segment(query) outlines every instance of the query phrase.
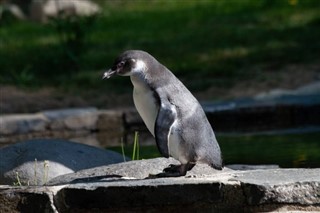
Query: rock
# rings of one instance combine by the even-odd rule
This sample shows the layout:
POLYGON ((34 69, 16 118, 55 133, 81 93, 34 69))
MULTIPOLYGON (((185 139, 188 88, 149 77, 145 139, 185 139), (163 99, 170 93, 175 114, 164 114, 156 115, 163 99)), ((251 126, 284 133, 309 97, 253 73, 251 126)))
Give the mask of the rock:
POLYGON ((45 188, 37 187, 31 189, 31 187, 18 187, 20 188, 15 187, 15 190, 6 190, 0 185, 0 212, 8 212, 12 213, 25 212, 37 212, 56 213, 57 211, 53 203, 53 193, 56 193, 56 190, 53 188, 49 190, 45 188))
POLYGON ((124 123, 123 115, 122 111, 114 110, 100 110, 98 113, 99 118, 98 121, 97 126, 99 130, 106 131, 111 131, 122 132, 124 127, 123 121, 124 123))
POLYGON ((86 0, 74 0, 70 1, 62 0, 50 0, 44 1, 38 0, 34 0, 31 5, 31 18, 35 21, 41 22, 45 22, 47 21, 49 17, 58 17, 58 14, 61 12, 66 15, 79 16, 90 16, 96 14, 100 11, 100 9, 98 5, 90 1, 86 0))
POLYGON ((47 130, 75 130, 79 131, 84 130, 95 130, 98 117, 98 113, 96 108, 79 108, 75 109, 71 109, 51 110, 43 111, 42 113, 30 114, 4 115, 0 117, 0 134, 6 135, 19 134, 23 134, 33 132, 39 132, 47 130))
POLYGON ((37 113, 39 114, 27 114, 13 115, 1 116, 0 119, 0 134, 3 135, 22 134, 34 131, 43 131, 45 130, 48 123, 48 121, 45 116, 42 116, 44 115, 37 113))
POLYGON ((319 186, 320 182, 320 169, 271 169, 272 170, 236 171, 220 171, 204 178, 195 177, 163 178, 157 179, 135 180, 120 180, 108 179, 89 181, 84 181, 73 184, 67 185, 57 193, 57 209, 64 212, 73 211, 79 212, 92 209, 97 209, 100 211, 121 211, 136 210, 134 211, 172 212, 176 210, 190 212, 260 212, 302 210, 320 210, 320 190, 319 186))
POLYGON ((62 138, 96 146, 104 147, 112 145, 119 145, 120 139, 125 137, 126 128, 122 111, 106 110, 102 110, 98 111, 95 107, 89 107, 87 108, 74 108, 53 110, 49 110, 37 113, 31 114, 4 115, 0 117, 0 134, 4 137, 0 137, 0 147, 30 139, 41 138, 62 138))
POLYGON ((57 130, 62 129, 79 130, 83 129, 92 130, 96 129, 96 125, 98 118, 97 109, 92 107, 93 108, 84 108, 70 109, 52 110, 42 111, 43 115, 50 121, 49 125, 49 129, 57 130))
POLYGON ((100 110, 98 113, 97 129, 99 130, 99 134, 97 134, 97 140, 100 141, 100 142, 103 147, 107 147, 112 145, 115 146, 119 145, 120 140, 119 139, 123 137, 125 129, 124 120, 122 111, 110 110, 100 110))
POLYGON ((266 169, 276 169, 281 168, 277 165, 252 165, 236 164, 231 164, 233 165, 229 165, 225 166, 227 167, 234 170, 249 170, 266 169))
MULTIPOLYGON (((161 173, 163 169, 171 164, 181 164, 173 158, 164 158, 160 157, 162 158, 157 158, 145 160, 132 161, 98 167, 79 171, 75 173, 63 175, 55 178, 48 182, 47 185, 59 185, 71 183, 80 182, 84 179, 87 181, 93 181, 100 180, 105 178, 114 177, 120 178, 139 179, 144 179, 149 177, 149 175, 161 173)), ((233 170, 225 168, 222 172, 214 169, 205 164, 197 164, 192 170, 187 173, 187 177, 202 177, 213 176, 216 174, 220 175, 233 170)))
POLYGON ((143 126, 144 124, 144 123, 141 117, 135 108, 130 108, 132 109, 128 109, 124 111, 124 115, 125 125, 130 126, 134 125, 137 126, 143 126))
POLYGON ((37 139, 23 142, 0 149, 0 184, 7 184, 11 185, 18 182, 17 174, 22 185, 41 185, 53 178, 67 173, 71 173, 80 170, 105 165, 123 162, 123 156, 114 152, 93 147, 64 140, 50 139, 37 139))
POLYGON ((262 133, 286 132, 290 133, 295 132, 302 132, 319 131, 320 123, 320 97, 319 93, 320 89, 320 80, 311 84, 293 90, 275 89, 267 93, 260 94, 251 98, 242 98, 229 101, 225 101, 210 103, 211 102, 203 103, 203 106, 209 121, 215 128, 216 132, 251 133, 262 133))
POLYGON ((320 81, 316 81, 311 83, 300 87, 293 90, 283 89, 279 88, 275 89, 265 92, 258 94, 254 97, 254 99, 259 100, 271 100, 279 98, 286 96, 303 96, 319 95, 320 91, 320 81))
POLYGON ((263 170, 249 171, 245 173, 237 175, 236 179, 240 181, 247 199, 247 202, 251 205, 258 205, 272 203, 300 203, 301 205, 320 204, 320 169, 274 169, 270 170, 263 170))
POLYGON ((221 171, 214 170, 205 165, 197 165, 185 177, 144 179, 147 174, 160 172, 164 167, 171 163, 177 163, 172 159, 157 158, 148 160, 126 162, 116 165, 111 165, 80 171, 74 174, 66 174, 51 181, 44 187, 19 187, 0 186, 0 209, 10 212, 24 209, 53 212, 174 212, 178 209, 185 212, 257 212, 320 211, 320 169, 272 169, 239 171, 231 170, 227 168, 221 171))

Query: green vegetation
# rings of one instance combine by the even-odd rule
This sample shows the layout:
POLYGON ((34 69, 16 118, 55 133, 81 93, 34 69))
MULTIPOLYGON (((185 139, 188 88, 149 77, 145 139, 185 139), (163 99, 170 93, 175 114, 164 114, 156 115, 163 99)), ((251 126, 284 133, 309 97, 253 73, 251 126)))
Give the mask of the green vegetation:
POLYGON ((226 164, 268 164, 277 164, 283 167, 320 167, 320 145, 319 143, 320 133, 310 133, 308 134, 273 135, 247 136, 239 136, 234 137, 226 136, 218 137, 226 164))
MULTIPOLYGON (((131 160, 140 160, 140 150, 139 139, 139 135, 138 131, 135 131, 134 136, 133 147, 130 147, 132 151, 131 160)), ((121 142, 121 153, 123 157, 123 161, 125 162, 127 157, 125 153, 126 153, 125 150, 125 146, 122 140, 121 142)))
POLYGON ((158 1, 96 1, 102 6, 103 10, 99 16, 86 19, 79 18, 74 20, 60 21, 55 20, 48 24, 43 25, 29 22, 4 22, 0 27, 0 83, 29 87, 54 86, 66 89, 110 89, 114 92, 126 92, 132 88, 125 78, 116 78, 106 84, 100 80, 103 70, 109 67, 117 55, 125 49, 142 49, 151 53, 174 72, 180 78, 184 81, 191 90, 205 90, 213 84, 226 87, 234 84, 236 80, 249 79, 259 80, 260 74, 264 72, 275 71, 286 65, 316 62, 320 57, 320 9, 320 0, 266 0, 254 1, 250 0, 176 1, 156 0, 158 1))
POLYGON ((141 159, 138 157, 140 157, 139 142, 139 135, 137 131, 135 131, 134 140, 133 146, 132 157, 131 159, 133 160, 137 160, 141 159))
MULTIPOLYGON (((240 136, 218 136, 217 138, 221 147, 225 164, 277 164, 281 167, 310 167, 314 168, 320 166, 320 145, 319 143, 320 133, 313 133, 309 134, 301 134, 279 135, 240 136)), ((140 158, 145 159, 159 157, 161 156, 156 146, 140 146, 140 158)), ((111 148, 107 148, 121 153, 121 147, 113 147, 111 148)), ((132 151, 132 146, 128 146, 127 149, 132 151)))

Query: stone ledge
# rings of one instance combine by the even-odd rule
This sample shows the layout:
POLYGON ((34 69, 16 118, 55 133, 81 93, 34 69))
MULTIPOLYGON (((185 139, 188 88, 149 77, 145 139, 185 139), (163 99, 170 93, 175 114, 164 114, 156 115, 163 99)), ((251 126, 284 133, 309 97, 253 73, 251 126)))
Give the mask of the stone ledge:
POLYGON ((197 165, 186 177, 151 179, 142 179, 146 174, 161 171, 163 165, 174 162, 170 159, 159 158, 150 160, 135 161, 94 168, 63 176, 47 186, 37 187, 20 187, 0 186, 0 209, 12 212, 26 208, 37 211, 57 212, 103 212, 107 211, 118 212, 164 212, 180 211, 193 212, 197 211, 206 212, 218 211, 229 212, 284 211, 320 211, 320 169, 274 169, 241 171, 226 168, 220 172, 203 165, 197 165), (136 169, 128 174, 126 168, 129 170, 136 169), (145 170, 143 165, 149 165, 145 170), (143 175, 138 175, 141 169, 143 175), (155 164, 159 166, 154 168, 155 164))
MULTIPOLYGON (((293 90, 284 90, 278 89, 249 98, 236 99, 227 101, 201 103, 204 109, 210 122, 217 133, 235 133, 276 132, 315 131, 320 131, 320 80, 293 90)), ((81 143, 78 138, 98 132, 96 139, 92 144, 97 144, 104 147, 111 145, 119 145, 119 141, 123 138, 124 142, 132 141, 132 132, 138 130, 141 132, 148 131, 136 110, 132 108, 117 110, 100 110, 93 107, 87 108, 52 110, 31 114, 0 115, 0 147, 28 139, 41 138, 54 138, 75 139, 81 143)), ((147 134, 147 137, 152 136, 147 134)))
MULTIPOLYGON (((132 136, 134 131, 147 132, 146 127, 136 110, 132 108, 123 110, 98 110, 94 108, 69 109, 46 111, 33 114, 11 115, 0 116, 0 147, 5 146, 29 139, 42 138, 56 138, 71 139, 82 143, 78 138, 95 135, 95 140, 92 145, 104 146, 113 145, 119 145, 119 141, 123 138, 124 142, 133 141, 132 136)), ((311 105, 295 105, 247 106, 240 105, 231 109, 218 110, 214 111, 209 106, 204 106, 208 119, 214 126, 216 132, 227 132, 231 133, 238 132, 252 132, 280 130, 286 130, 303 129, 315 131, 319 131, 320 127, 320 104, 313 104, 311 105)), ((142 141, 149 141, 147 139, 142 141)))
MULTIPOLYGON (((123 127, 124 127, 122 116, 124 112, 111 110, 98 110, 92 107, 90 108, 62 109, 60 110, 49 110, 32 114, 21 114, 0 116, 0 147, 30 139, 43 138, 55 138, 72 139, 81 143, 82 141, 77 139, 94 135, 98 131, 103 131, 107 136, 108 141, 118 141, 124 133, 123 127)), ((100 145, 99 142, 94 142, 93 145, 100 145)))

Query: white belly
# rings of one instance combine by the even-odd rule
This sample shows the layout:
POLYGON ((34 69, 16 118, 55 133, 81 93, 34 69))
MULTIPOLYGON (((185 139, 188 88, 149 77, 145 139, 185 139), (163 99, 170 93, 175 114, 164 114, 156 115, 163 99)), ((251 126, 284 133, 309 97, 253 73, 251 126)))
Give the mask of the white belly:
POLYGON ((154 131, 155 123, 158 112, 159 106, 157 106, 155 98, 152 91, 149 89, 145 87, 134 86, 133 94, 133 98, 135 106, 138 112, 142 118, 149 131, 150 131, 153 136, 155 136, 154 131))
MULTIPOLYGON (((131 80, 133 84, 134 88, 133 93, 133 98, 135 106, 138 112, 142 118, 148 129, 153 136, 155 136, 154 131, 155 123, 159 109, 159 107, 153 93, 149 88, 149 87, 142 82, 138 79, 132 76, 131 75, 131 80)), ((168 139, 168 145, 169 155, 178 160, 185 165, 188 161, 186 158, 182 148, 178 128, 179 123, 176 120, 171 127, 169 132, 168 139)))
POLYGON ((179 130, 178 132, 177 127, 178 124, 176 120, 171 127, 169 132, 168 143, 169 155, 179 161, 183 164, 184 164, 188 163, 188 160, 186 158, 184 153, 183 152, 184 149, 181 146, 181 142, 179 134, 179 130))

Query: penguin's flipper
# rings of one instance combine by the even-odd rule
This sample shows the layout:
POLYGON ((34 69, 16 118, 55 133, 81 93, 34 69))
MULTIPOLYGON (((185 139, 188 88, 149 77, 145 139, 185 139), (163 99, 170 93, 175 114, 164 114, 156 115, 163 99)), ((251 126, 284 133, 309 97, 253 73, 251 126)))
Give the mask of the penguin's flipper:
POLYGON ((172 105, 169 101, 165 103, 162 102, 156 119, 155 126, 155 138, 157 146, 160 152, 163 156, 168 158, 169 156, 168 143, 168 136, 170 133, 170 129, 175 120, 176 120, 177 114, 176 110, 174 105, 172 105))

